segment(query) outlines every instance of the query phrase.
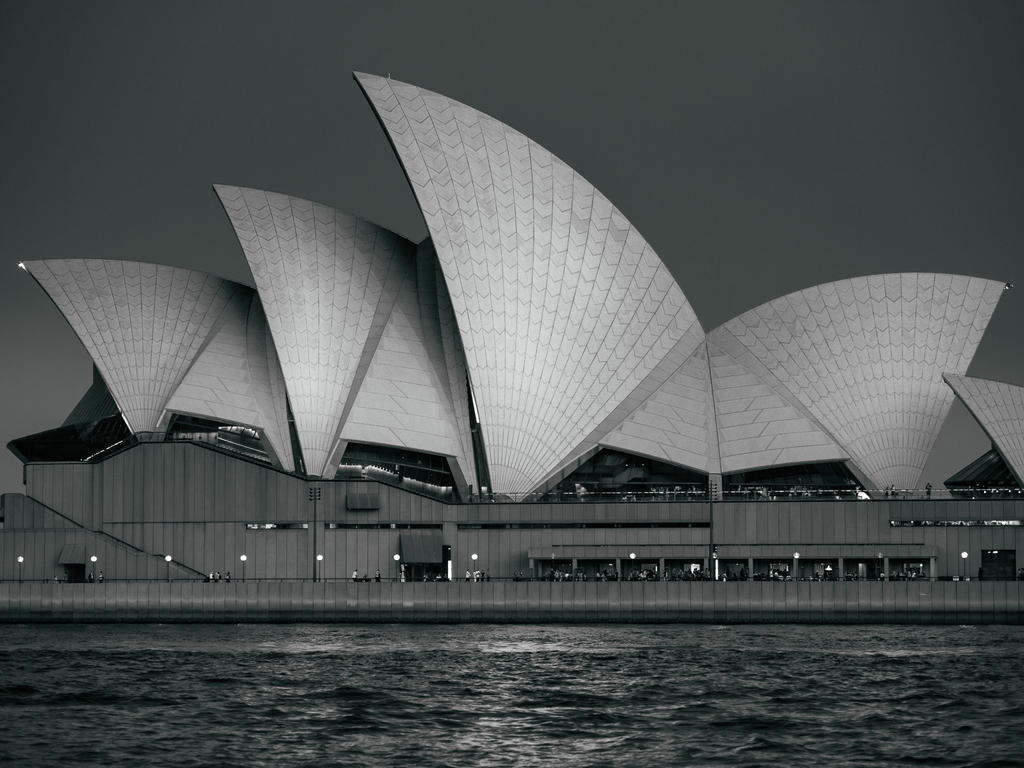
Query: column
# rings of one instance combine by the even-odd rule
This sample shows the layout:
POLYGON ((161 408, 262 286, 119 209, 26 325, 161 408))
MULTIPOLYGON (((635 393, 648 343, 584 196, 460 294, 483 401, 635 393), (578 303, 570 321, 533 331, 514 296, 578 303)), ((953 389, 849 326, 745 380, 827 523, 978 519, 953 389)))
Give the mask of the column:
POLYGON ((716 492, 711 496, 713 501, 720 501, 722 498, 722 474, 709 474, 708 478, 709 488, 709 495, 711 495, 712 489, 716 489, 716 492))

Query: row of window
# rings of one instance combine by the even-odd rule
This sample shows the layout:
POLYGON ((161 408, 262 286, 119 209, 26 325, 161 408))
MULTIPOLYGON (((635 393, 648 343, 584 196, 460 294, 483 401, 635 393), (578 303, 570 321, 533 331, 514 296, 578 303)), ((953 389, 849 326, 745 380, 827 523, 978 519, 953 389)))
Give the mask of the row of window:
POLYGON ((458 524, 458 530, 530 529, 637 529, 670 528, 674 529, 685 528, 709 528, 709 522, 562 522, 526 522, 522 523, 474 523, 458 524))
MULTIPOLYGON (((392 523, 388 522, 374 523, 348 523, 324 522, 324 527, 328 529, 397 529, 401 530, 418 529, 442 529, 442 524, 416 523, 392 523)), ((281 522, 259 523, 252 522, 244 524, 247 530, 285 530, 308 529, 309 523, 289 522, 281 522)))
MULTIPOLYGON (((491 523, 461 523, 457 525, 458 530, 560 529, 665 529, 708 528, 710 523, 699 521, 681 522, 513 522, 491 523)), ((996 526, 1021 526, 1022 520, 890 520, 890 527, 996 526)), ((324 522, 326 529, 442 529, 442 523, 395 523, 391 522, 357 523, 324 522)), ((307 529, 310 524, 302 522, 280 522, 260 523, 253 522, 244 524, 247 530, 284 530, 307 529)))
POLYGON ((1021 526, 1022 520, 970 520, 966 521, 960 520, 890 520, 890 527, 929 527, 934 526, 938 527, 945 526, 1021 526))

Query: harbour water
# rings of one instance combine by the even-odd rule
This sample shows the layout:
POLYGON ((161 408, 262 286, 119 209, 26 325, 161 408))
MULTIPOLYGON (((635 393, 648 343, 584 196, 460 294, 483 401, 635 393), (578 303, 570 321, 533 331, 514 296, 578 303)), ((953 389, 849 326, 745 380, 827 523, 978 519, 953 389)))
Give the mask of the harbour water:
POLYGON ((1024 766, 1024 627, 604 625, 82 625, 0 625, 0 765, 105 766, 637 766, 1024 766))

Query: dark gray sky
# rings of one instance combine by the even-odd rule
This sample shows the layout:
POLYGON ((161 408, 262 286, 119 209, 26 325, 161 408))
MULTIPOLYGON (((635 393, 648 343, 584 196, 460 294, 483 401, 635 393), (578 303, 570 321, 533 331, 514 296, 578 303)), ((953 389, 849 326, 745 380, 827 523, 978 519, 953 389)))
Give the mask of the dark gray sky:
MULTIPOLYGON (((0 403, 0 442, 59 425, 90 383, 91 363, 76 337, 34 281, 14 266, 21 259, 81 257, 150 261, 201 269, 250 284, 245 260, 210 185, 223 182, 285 192, 347 210, 418 240, 426 229, 387 139, 350 75, 353 70, 384 74, 445 94, 494 115, 538 141, 596 184, 636 225, 674 273, 707 330, 775 296, 838 278, 887 271, 941 271, 1023 282, 1003 298, 969 374, 1023 384, 1024 271, 1024 2, 502 2, 66 2, 0 0, 0 403)), ((988 441, 957 404, 922 479, 936 484, 984 451, 988 441)), ((20 464, 4 448, 0 457, 0 491, 22 490, 20 464)))

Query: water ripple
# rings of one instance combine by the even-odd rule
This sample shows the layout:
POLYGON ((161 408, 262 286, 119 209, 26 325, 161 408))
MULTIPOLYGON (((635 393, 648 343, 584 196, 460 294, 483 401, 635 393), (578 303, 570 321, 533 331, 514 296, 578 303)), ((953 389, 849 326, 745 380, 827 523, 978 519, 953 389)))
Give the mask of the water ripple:
POLYGON ((991 767, 1024 765, 1017 736, 1024 724, 1024 628, 1009 627, 589 626, 251 626, 0 626, 0 764, 103 766, 213 766, 574 766, 629 765, 715 766, 816 765, 871 767, 910 765, 991 767))

